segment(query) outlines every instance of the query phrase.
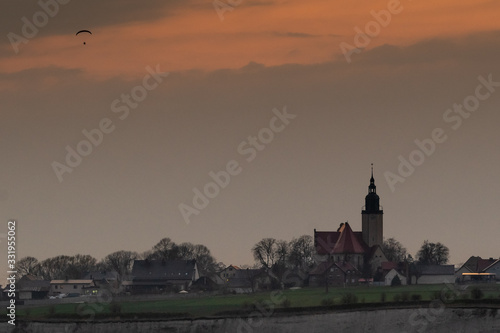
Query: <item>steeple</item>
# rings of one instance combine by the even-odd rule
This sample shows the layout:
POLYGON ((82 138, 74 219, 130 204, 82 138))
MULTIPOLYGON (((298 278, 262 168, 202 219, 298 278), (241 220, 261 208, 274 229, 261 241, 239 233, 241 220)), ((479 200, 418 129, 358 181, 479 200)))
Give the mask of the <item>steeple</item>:
POLYGON ((373 162, 371 165, 371 173, 370 184, 368 188, 368 193, 366 197, 365 198, 365 211, 363 212, 370 213, 378 213, 380 210, 379 197, 376 193, 376 187, 373 175, 373 162))
POLYGON ((376 193, 376 187, 374 182, 373 171, 373 163, 371 163, 371 175, 369 189, 369 193, 376 193))
POLYGON ((380 205, 380 199, 376 192, 376 188, 373 173, 373 164, 371 164, 371 173, 370 184, 368 188, 368 193, 365 198, 365 206, 363 211, 362 209, 362 233, 364 242, 370 247, 383 244, 383 211, 380 205))

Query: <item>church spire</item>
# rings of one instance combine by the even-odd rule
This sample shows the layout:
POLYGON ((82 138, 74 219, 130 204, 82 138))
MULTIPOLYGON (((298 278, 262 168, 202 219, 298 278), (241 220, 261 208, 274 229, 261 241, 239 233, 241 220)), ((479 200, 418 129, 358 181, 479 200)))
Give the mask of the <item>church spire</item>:
POLYGON ((373 175, 373 163, 371 163, 371 176, 370 180, 369 191, 367 192, 372 193, 376 193, 376 187, 374 181, 375 183, 373 175))
POLYGON ((368 193, 366 197, 365 198, 365 211, 369 213, 375 213, 379 211, 380 209, 379 201, 379 197, 376 193, 376 187, 373 175, 373 162, 371 165, 371 173, 370 184, 368 188, 368 193))

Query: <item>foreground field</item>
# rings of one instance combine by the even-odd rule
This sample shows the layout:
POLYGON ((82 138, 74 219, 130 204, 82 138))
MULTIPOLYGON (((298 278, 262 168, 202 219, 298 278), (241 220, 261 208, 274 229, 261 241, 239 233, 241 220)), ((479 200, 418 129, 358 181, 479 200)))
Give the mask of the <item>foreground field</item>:
POLYGON ((439 284, 441 285, 420 285, 392 287, 370 287, 330 288, 327 294, 324 288, 306 288, 295 290, 264 292, 245 295, 190 296, 171 299, 148 301, 113 301, 112 299, 87 301, 83 302, 83 298, 75 298, 76 304, 58 304, 35 307, 31 306, 21 306, 17 308, 16 314, 19 319, 31 320, 74 319, 88 320, 120 317, 125 318, 138 318, 147 317, 152 318, 185 317, 194 318, 215 316, 234 315, 242 312, 283 310, 290 311, 311 308, 330 307, 339 309, 346 306, 350 307, 392 305, 403 306, 408 302, 443 300, 447 302, 457 301, 464 302, 478 297, 486 303, 500 303, 500 285, 460 286, 439 284))

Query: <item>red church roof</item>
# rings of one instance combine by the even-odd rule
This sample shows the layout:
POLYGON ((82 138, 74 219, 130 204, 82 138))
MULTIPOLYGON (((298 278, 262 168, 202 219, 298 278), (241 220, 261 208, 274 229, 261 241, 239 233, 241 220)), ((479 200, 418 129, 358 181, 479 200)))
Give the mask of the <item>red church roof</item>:
POLYGON ((346 221, 341 227, 339 231, 340 232, 340 236, 331 252, 335 254, 340 253, 365 253, 365 249, 358 238, 351 229, 350 225, 346 221))

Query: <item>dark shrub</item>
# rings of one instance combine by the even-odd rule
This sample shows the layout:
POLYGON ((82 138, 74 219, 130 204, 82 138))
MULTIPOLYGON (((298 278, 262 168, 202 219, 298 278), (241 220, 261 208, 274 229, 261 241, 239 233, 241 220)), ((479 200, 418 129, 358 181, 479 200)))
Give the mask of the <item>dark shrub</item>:
POLYGON ((387 302, 386 301, 386 293, 384 292, 382 293, 381 294, 380 301, 383 303, 387 302))
POLYGON ((281 304, 283 306, 281 307, 288 308, 291 306, 291 301, 288 299, 284 299, 281 304))
POLYGON ((353 293, 349 292, 345 293, 341 296, 341 303, 344 304, 354 304, 358 302, 357 296, 353 293))
POLYGON ((321 300, 321 305, 324 306, 333 306, 335 302, 334 301, 332 298, 326 298, 321 300))
POLYGON ((111 304, 110 302, 109 308, 110 312, 114 314, 118 314, 122 312, 121 304, 120 304, 116 302, 112 302, 111 304))
POLYGON ((401 295, 401 300, 402 302, 406 302, 409 301, 410 297, 410 294, 407 292, 402 292, 401 295))
POLYGON ((414 301, 421 301, 422 298, 420 294, 412 294, 411 296, 411 300, 414 301))
POLYGON ((474 287, 471 291, 471 298, 475 300, 479 300, 483 298, 484 296, 484 294, 482 290, 477 287, 474 287))

